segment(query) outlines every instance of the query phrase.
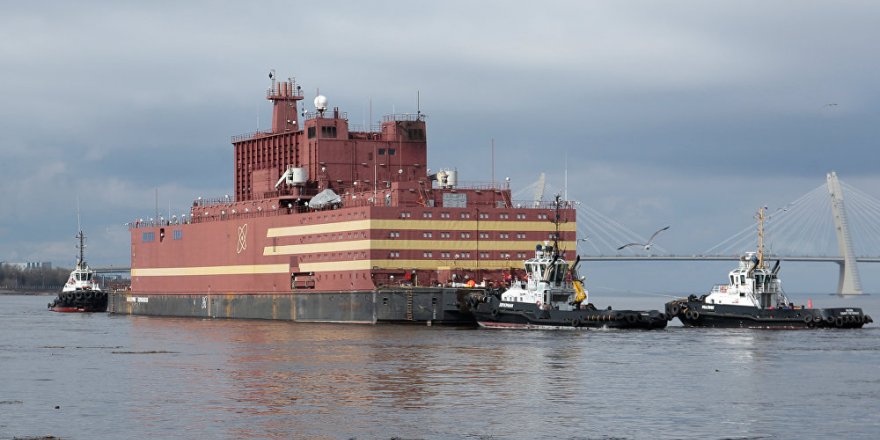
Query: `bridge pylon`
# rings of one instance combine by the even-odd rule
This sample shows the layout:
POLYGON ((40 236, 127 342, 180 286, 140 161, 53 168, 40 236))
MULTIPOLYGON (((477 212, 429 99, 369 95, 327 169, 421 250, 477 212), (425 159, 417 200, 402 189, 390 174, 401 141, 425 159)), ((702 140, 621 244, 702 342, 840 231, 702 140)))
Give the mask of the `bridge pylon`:
POLYGON ((840 273, 837 293, 843 295, 863 294, 857 265, 852 246, 852 241, 848 226, 842 189, 836 174, 833 170, 827 174, 827 185, 831 199, 832 211, 840 254, 843 260, 840 264, 840 273))

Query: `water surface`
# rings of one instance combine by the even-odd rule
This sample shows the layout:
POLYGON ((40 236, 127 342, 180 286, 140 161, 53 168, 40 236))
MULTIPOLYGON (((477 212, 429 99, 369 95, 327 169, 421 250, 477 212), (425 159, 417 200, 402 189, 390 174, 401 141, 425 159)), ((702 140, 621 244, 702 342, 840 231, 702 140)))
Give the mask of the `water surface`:
MULTIPOLYGON (((876 323, 861 330, 780 331, 684 329, 677 323, 663 331, 524 331, 389 325, 334 325, 279 322, 115 316, 104 314, 56 314, 44 310, 49 297, 0 296, 0 439, 52 435, 66 439, 167 438, 270 439, 307 438, 326 439, 513 439, 528 438, 601 439, 705 438, 714 439, 811 438, 876 438, 880 428, 880 328, 876 323)), ((831 297, 812 298, 816 307, 853 304, 880 318, 880 295, 850 299, 831 297)), ((617 299, 615 306, 661 308, 664 300, 648 296, 617 299)))

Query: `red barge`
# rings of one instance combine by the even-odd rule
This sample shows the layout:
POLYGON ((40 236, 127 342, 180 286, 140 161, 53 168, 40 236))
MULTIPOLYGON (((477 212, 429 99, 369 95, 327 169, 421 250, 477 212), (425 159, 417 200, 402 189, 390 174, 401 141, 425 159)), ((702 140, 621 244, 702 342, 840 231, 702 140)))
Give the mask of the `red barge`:
MULTIPOLYGON (((301 89, 293 80, 273 81, 265 96, 273 105, 272 131, 233 136, 234 195, 212 200, 196 199, 185 217, 131 222, 131 291, 112 295, 108 311, 120 314, 293 320, 291 321, 372 323, 383 322, 473 323, 463 296, 500 286, 515 276, 537 244, 555 238, 553 203, 512 201, 509 182, 460 186, 455 169, 433 172, 427 168, 426 118, 422 113, 386 115, 378 129, 354 130, 338 108, 328 109, 324 96, 315 97, 315 111, 303 110, 301 89)), ((576 240, 575 209, 564 201, 558 239, 564 258, 574 258, 576 240)))

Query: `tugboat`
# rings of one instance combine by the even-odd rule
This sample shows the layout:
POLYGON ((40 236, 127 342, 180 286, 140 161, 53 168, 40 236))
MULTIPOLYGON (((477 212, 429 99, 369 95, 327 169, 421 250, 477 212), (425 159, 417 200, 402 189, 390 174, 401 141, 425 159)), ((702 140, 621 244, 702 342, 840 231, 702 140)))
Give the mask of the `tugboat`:
MULTIPOLYGON (((526 280, 514 280, 510 286, 502 292, 479 293, 471 297, 470 309, 480 327, 487 328, 549 329, 578 328, 664 329, 670 317, 665 313, 654 310, 647 311, 598 309, 588 300, 588 292, 583 286, 584 277, 579 277, 577 271, 580 260, 578 256, 571 268, 558 252, 558 243, 555 239, 552 246, 547 242, 536 245, 535 257, 524 261, 526 280)), ((555 221, 558 231, 559 217, 558 208, 555 221)), ((556 206, 561 204, 557 195, 556 206)))
POLYGON ((48 304, 49 309, 56 312, 103 312, 107 311, 108 297, 107 292, 103 291, 98 283, 95 271, 90 269, 84 258, 85 237, 81 229, 76 236, 79 240, 79 256, 77 260, 75 269, 71 272, 69 279, 53 302, 48 304))
POLYGON ((758 252, 749 252, 742 256, 737 267, 729 272, 729 284, 715 285, 710 293, 699 297, 691 295, 687 298, 677 299, 666 304, 666 313, 671 317, 677 317, 687 327, 750 328, 770 329, 829 328, 859 328, 873 321, 871 317, 863 313, 860 308, 833 308, 815 309, 801 305, 797 306, 786 297, 778 275, 781 263, 777 260, 772 268, 768 268, 763 253, 765 208, 758 210, 758 252))

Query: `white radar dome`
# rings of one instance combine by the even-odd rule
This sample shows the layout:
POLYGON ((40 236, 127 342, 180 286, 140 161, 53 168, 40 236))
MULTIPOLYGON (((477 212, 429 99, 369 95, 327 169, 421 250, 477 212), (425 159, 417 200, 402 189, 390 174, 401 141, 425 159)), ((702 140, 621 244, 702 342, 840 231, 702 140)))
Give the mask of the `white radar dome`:
POLYGON ((314 105, 316 109, 317 110, 322 111, 327 109, 327 102, 328 102, 326 97, 322 95, 318 95, 314 100, 314 105))

